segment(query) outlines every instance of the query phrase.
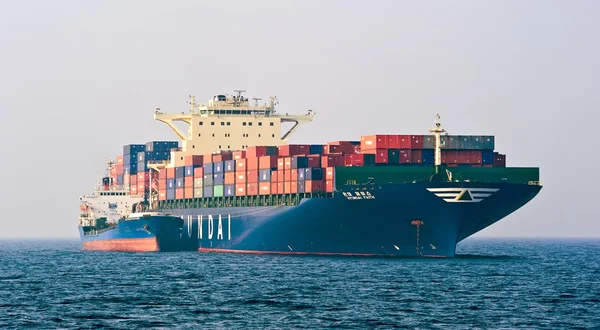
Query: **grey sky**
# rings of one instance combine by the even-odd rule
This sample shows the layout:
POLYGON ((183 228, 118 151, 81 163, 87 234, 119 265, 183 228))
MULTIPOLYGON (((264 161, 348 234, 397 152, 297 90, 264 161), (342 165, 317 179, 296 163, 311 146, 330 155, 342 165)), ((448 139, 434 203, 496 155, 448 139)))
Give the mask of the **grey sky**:
POLYGON ((600 97, 600 1, 294 1, 228 1, 0 1, 0 110, 4 116, 0 128, 3 187, 0 191, 0 237, 77 236, 78 195, 89 192, 104 169, 103 159, 119 154, 124 144, 176 138, 166 125, 153 121, 152 110, 157 106, 168 112, 185 111, 187 94, 194 94, 200 102, 217 93, 231 93, 233 89, 246 88, 250 97, 278 96, 281 112, 300 112, 313 108, 317 113, 316 121, 300 129, 291 143, 320 143, 378 133, 425 133, 437 111, 451 134, 495 134, 499 152, 506 153, 509 166, 540 166, 544 189, 534 200, 520 210, 477 235, 488 236, 600 236, 596 190, 599 177, 597 136, 591 133, 599 121, 600 97))

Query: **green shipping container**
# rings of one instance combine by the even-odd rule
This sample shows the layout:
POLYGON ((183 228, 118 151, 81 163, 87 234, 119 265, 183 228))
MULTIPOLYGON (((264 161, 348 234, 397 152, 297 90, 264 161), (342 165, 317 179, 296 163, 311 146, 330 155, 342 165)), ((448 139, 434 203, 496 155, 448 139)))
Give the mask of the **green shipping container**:
POLYGON ((215 185, 213 188, 213 197, 223 197, 224 193, 224 186, 222 185, 215 185))
POLYGON ((483 150, 495 150, 495 137, 493 136, 483 136, 483 150))

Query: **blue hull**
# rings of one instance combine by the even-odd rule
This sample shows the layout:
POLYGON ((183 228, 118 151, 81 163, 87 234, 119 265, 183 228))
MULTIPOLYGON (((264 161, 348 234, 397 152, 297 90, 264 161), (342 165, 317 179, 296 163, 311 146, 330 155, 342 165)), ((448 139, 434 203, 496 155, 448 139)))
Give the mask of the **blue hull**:
POLYGON ((460 241, 498 221, 530 201, 540 191, 541 186, 517 184, 489 183, 451 183, 421 183, 380 185, 377 189, 365 191, 346 190, 336 192, 333 198, 319 198, 305 199, 295 206, 244 207, 228 208, 198 208, 162 210, 183 218, 182 239, 186 249, 206 251, 256 253, 363 255, 454 257, 456 245, 460 241))
POLYGON ((83 247, 86 250, 121 251, 137 252, 160 251, 179 251, 183 249, 181 237, 181 229, 183 222, 181 219, 167 216, 150 216, 152 217, 131 220, 121 221, 117 224, 115 228, 103 231, 97 234, 85 233, 84 227, 79 227, 79 232, 83 247))

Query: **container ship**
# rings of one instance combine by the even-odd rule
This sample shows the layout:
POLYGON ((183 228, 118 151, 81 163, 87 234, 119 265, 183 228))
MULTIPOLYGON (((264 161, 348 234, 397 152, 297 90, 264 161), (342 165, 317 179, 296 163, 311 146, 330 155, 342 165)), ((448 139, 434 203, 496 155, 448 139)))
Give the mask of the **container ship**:
POLYGON ((363 136, 355 141, 338 141, 316 145, 287 143, 289 139, 299 127, 314 120, 315 113, 311 110, 299 115, 282 114, 275 111, 278 99, 271 97, 269 103, 259 104, 259 99, 248 100, 239 90, 233 95, 217 95, 209 99, 206 105, 198 104, 190 97, 188 113, 167 113, 155 108, 154 119, 164 123, 172 129, 179 141, 158 141, 124 146, 123 155, 117 157, 101 191, 126 190, 154 211, 182 221, 177 247, 182 250, 271 254, 304 254, 327 255, 453 257, 458 242, 504 218, 534 198, 540 192, 539 167, 506 167, 506 156, 495 150, 495 137, 488 135, 448 135, 437 117, 427 135, 383 134, 363 136), (185 134, 174 123, 183 122, 189 126, 185 134), (281 132, 285 123, 292 123, 291 128, 281 132))

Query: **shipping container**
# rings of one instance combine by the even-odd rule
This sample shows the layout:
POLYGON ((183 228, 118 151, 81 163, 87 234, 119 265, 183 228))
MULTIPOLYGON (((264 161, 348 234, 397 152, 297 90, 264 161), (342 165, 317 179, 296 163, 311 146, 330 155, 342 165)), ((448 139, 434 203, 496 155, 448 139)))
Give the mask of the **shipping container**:
POLYGON ((158 195, 158 199, 159 201, 163 201, 167 200, 167 198, 166 194, 167 194, 166 190, 159 190, 158 195))
POLYGON ((278 194, 278 183, 271 182, 270 184, 271 186, 271 194, 278 194))
POLYGON ((460 162, 459 155, 459 151, 457 150, 442 150, 442 163, 449 164, 457 164, 460 162))
POLYGON ((191 177, 185 177, 184 182, 185 186, 183 187, 188 188, 193 188, 194 186, 194 178, 190 176, 191 177))
POLYGON ((412 135, 411 138, 411 149, 423 149, 423 135, 412 135))
POLYGON ((227 160, 229 161, 225 161, 224 166, 224 170, 226 173, 230 172, 234 172, 236 171, 236 167, 235 160, 227 160))
POLYGON ((271 180, 272 184, 273 182, 277 182, 279 181, 278 172, 277 170, 272 170, 271 173, 271 180))
POLYGON ((298 182, 296 181, 291 181, 290 184, 290 188, 289 193, 294 194, 298 193, 298 182))
POLYGON ((461 135, 457 138, 459 138, 459 149, 461 150, 465 150, 472 149, 472 147, 470 144, 471 141, 470 136, 462 135, 461 135))
POLYGON ((291 168, 292 158, 290 157, 284 157, 284 170, 291 170, 292 166, 291 168))
POLYGON ((373 135, 369 136, 361 136, 361 149, 364 153, 365 150, 380 149, 387 149, 389 146, 389 140, 388 135, 373 135))
POLYGON ((175 191, 175 198, 176 200, 180 200, 184 199, 185 195, 185 188, 176 188, 175 191))
POLYGON ((194 168, 194 178, 203 178, 204 172, 204 168, 202 167, 196 167, 198 168, 194 168))
POLYGON ((328 180, 333 180, 334 178, 335 168, 333 167, 329 167, 325 169, 325 179, 328 180))
POLYGON ((325 189, 326 192, 334 192, 333 181, 334 180, 326 180, 325 189))
POLYGON ((322 168, 308 168, 304 170, 304 179, 307 180, 323 180, 324 178, 324 169, 322 168))
POLYGON ((246 196, 246 185, 245 183, 237 184, 236 182, 235 189, 235 196, 246 196))
POLYGON ((345 159, 345 155, 325 155, 321 157, 321 166, 323 167, 327 167, 344 166, 345 159))
POLYGON ((194 188, 192 187, 188 187, 184 188, 184 197, 185 199, 189 199, 194 198, 194 188))
POLYGON ((308 170, 307 168, 305 169, 299 169, 297 172, 297 180, 300 181, 304 181, 305 179, 306 172, 304 171, 308 170))
POLYGON ((138 172, 137 175, 137 181, 138 183, 141 182, 149 181, 149 177, 148 172, 138 172))
POLYGON ((271 193, 271 186, 270 182, 260 182, 259 185, 259 195, 270 195, 271 193))
POLYGON ((365 154, 346 154, 345 157, 345 166, 365 166, 364 159, 365 154))
POLYGON ((213 162, 213 173, 223 173, 224 167, 224 163, 221 161, 217 162, 213 162))
POLYGON ((398 149, 388 149, 387 152, 387 163, 390 164, 399 164, 400 162, 400 150, 398 149))
POLYGON ((192 166, 185 166, 185 171, 184 176, 187 177, 192 177, 194 176, 194 172, 195 168, 201 168, 194 165, 190 165, 192 166))
POLYGON ((166 152, 150 152, 144 151, 146 152, 138 152, 137 155, 137 160, 138 162, 159 161, 165 161, 170 159, 170 153, 166 152))
POLYGON ((482 140, 483 138, 482 149, 487 150, 494 150, 495 148, 495 137, 493 136, 484 136, 483 135, 482 140))
POLYGON ((178 142, 174 141, 149 141, 151 142, 147 142, 145 146, 145 150, 150 152, 169 151, 174 148, 178 148, 178 142))
MULTIPOLYGON (((222 173, 217 173, 213 174, 213 185, 215 186, 220 185, 224 185, 224 174, 222 173)), ((215 197, 217 197, 216 195, 215 197)))
POLYGON ((240 159, 236 160, 236 172, 248 171, 247 170, 247 159, 240 159))
POLYGON ((446 136, 442 136, 442 138, 443 144, 445 149, 456 150, 460 149, 460 140, 459 136, 445 135, 446 136))
POLYGON ((166 196, 167 200, 174 200, 175 198, 175 189, 167 189, 166 194, 166 196))
POLYGON ((173 167, 171 167, 166 169, 167 171, 167 178, 170 178, 174 179, 176 177, 175 172, 175 168, 173 167))
POLYGON ((284 157, 290 157, 296 155, 305 155, 310 153, 310 147, 309 145, 305 145, 287 144, 288 145, 283 145, 279 146, 278 151, 278 155, 284 157))
MULTIPOLYGON (((145 150, 146 145, 144 144, 128 144, 130 145, 125 145, 123 148, 123 154, 124 156, 129 155, 134 155, 134 157, 137 156, 137 153, 145 150)), ((126 158, 128 157, 123 157, 126 158)))
POLYGON ((277 194, 281 194, 280 195, 285 193, 285 188, 284 190, 285 184, 285 183, 280 181, 280 182, 277 183, 277 194))
POLYGON ((194 190, 194 198, 203 198, 203 187, 195 187, 194 190))
POLYGON ((269 169, 263 169, 259 170, 259 182, 271 182, 271 170, 269 169))
POLYGON ((319 154, 319 155, 323 154, 323 145, 310 145, 309 150, 309 154, 319 154))
POLYGON ((412 142, 411 135, 398 135, 399 145, 399 149, 410 149, 412 145, 412 142))
POLYGON ((278 161, 277 170, 283 170, 284 168, 284 158, 278 158, 278 161))
POLYGON ((124 160, 122 155, 118 155, 120 156, 116 156, 116 164, 119 165, 123 165, 123 160, 124 160))
POLYGON ((116 183, 119 187, 120 186, 124 185, 124 175, 117 175, 116 178, 116 183))
POLYGON ((287 194, 291 193, 291 181, 287 181, 283 183, 283 188, 284 194, 287 194))
POLYGON ((130 185, 137 185, 137 174, 132 174, 128 177, 130 178, 129 181, 130 185))
POLYGON ((160 169, 158 175, 158 179, 166 179, 167 177, 167 169, 160 169))
POLYGON ((198 167, 203 166, 204 162, 203 163, 204 157, 201 155, 189 155, 184 157, 184 165, 187 166, 193 166, 198 167))
POLYGON ((193 186, 196 188, 202 188, 203 184, 203 178, 194 178, 194 179, 193 183, 194 182, 193 186))
POLYGON ((235 172, 228 172, 224 173, 224 181, 225 185, 228 185, 235 184, 236 174, 235 172))
POLYGON ((204 186, 213 186, 214 181, 213 180, 213 175, 215 175, 211 173, 209 174, 205 174, 203 177, 203 182, 204 186))
POLYGON ((483 148, 483 137, 481 136, 470 136, 470 141, 469 145, 471 149, 478 150, 482 150, 483 148))
POLYGON ((421 164, 422 162, 423 155, 422 154, 422 150, 414 149, 416 150, 411 150, 411 163, 414 164, 421 164))
POLYGON ((224 196, 231 197, 231 196, 235 196, 235 185, 233 184, 229 184, 224 186, 224 196))
POLYGON ((487 164, 493 165, 494 163, 494 152, 491 150, 483 150, 482 153, 482 164, 486 165, 487 164))
MULTIPOLYGON (((309 156, 296 156, 292 157, 292 163, 291 165, 292 169, 304 168, 319 167, 321 166, 321 156, 313 155, 309 156)), ((345 156, 340 155, 339 158, 344 159, 345 159, 345 156)), ((326 157, 328 156, 324 156, 322 157, 326 157)))
POLYGON ((258 183, 258 170, 253 170, 251 171, 247 171, 246 175, 246 179, 247 183, 258 183))
POLYGON ((278 170, 277 173, 277 182, 284 182, 285 178, 284 175, 284 171, 286 170, 278 170))
POLYGON ((305 193, 305 182, 303 181, 298 181, 297 190, 298 193, 305 193))
POLYGON ((259 158, 259 165, 258 169, 276 169, 278 160, 277 156, 263 156, 259 158))
POLYGON ((167 190, 171 189, 175 189, 175 180, 177 179, 166 179, 167 190))
POLYGON ((423 149, 435 149, 435 136, 431 135, 427 135, 423 136, 423 149))
POLYGON ((258 195, 258 183, 248 183, 246 187, 246 195, 249 196, 254 196, 258 195))
POLYGON ((434 150, 430 149, 423 149, 422 152, 422 161, 421 163, 425 165, 433 165, 434 163, 435 157, 434 150))
POLYGON ((185 183, 184 178, 179 178, 175 179, 175 187, 176 189, 183 188, 185 187, 185 183))
MULTIPOLYGON (((246 161, 246 167, 247 171, 251 171, 258 170, 259 168, 259 158, 255 157, 251 158, 247 158, 246 161)), ((238 170, 239 172, 239 169, 238 170)))
POLYGON ((388 135, 388 148, 395 149, 400 149, 400 135, 388 135))
POLYGON ((339 154, 354 153, 356 152, 355 147, 352 143, 351 141, 333 141, 335 142, 330 142, 325 146, 325 150, 324 150, 326 154, 339 154))
POLYGON ((494 153, 494 167, 506 167, 506 155, 497 153, 494 153))
POLYGON ((238 184, 246 184, 247 182, 246 178, 247 172, 245 171, 241 171, 243 172, 235 172, 235 183, 238 184))
POLYGON ((246 153, 246 157, 249 158, 256 158, 264 156, 273 155, 277 155, 278 153, 278 147, 268 146, 251 146, 247 148, 246 153))
MULTIPOLYGON (((375 162, 378 164, 387 164, 388 162, 388 149, 379 148, 377 149, 373 149, 363 150, 362 152, 366 154, 373 154, 375 158, 375 162)), ((335 166, 339 166, 336 164, 327 164, 327 167, 335 166)))
POLYGON ((203 198, 207 198, 212 197, 214 196, 214 192, 213 189, 214 189, 212 185, 209 186, 205 185, 203 189, 203 198))
POLYGON ((185 167, 181 166, 183 167, 176 167, 175 170, 175 178, 181 178, 185 177, 185 167))
POLYGON ((234 151, 232 154, 232 156, 233 160, 237 160, 246 158, 246 151, 234 151))
POLYGON ((469 159, 471 164, 482 164, 482 154, 481 150, 470 150, 469 152, 470 154, 469 159))
POLYGON ((203 171, 205 175, 208 174, 213 174, 213 164, 212 162, 210 163, 204 163, 203 166, 203 171))
POLYGON ((290 182, 292 179, 292 169, 287 169, 289 170, 284 170, 283 174, 284 182, 290 182))
POLYGON ((403 164, 410 164, 412 160, 412 153, 410 149, 400 149, 400 163, 403 164))
POLYGON ((323 180, 305 180, 305 188, 304 186, 305 193, 311 193, 324 192, 325 190, 325 181, 323 180))
POLYGON ((471 155, 469 150, 459 150, 458 153, 459 164, 470 164, 470 157, 471 155))

